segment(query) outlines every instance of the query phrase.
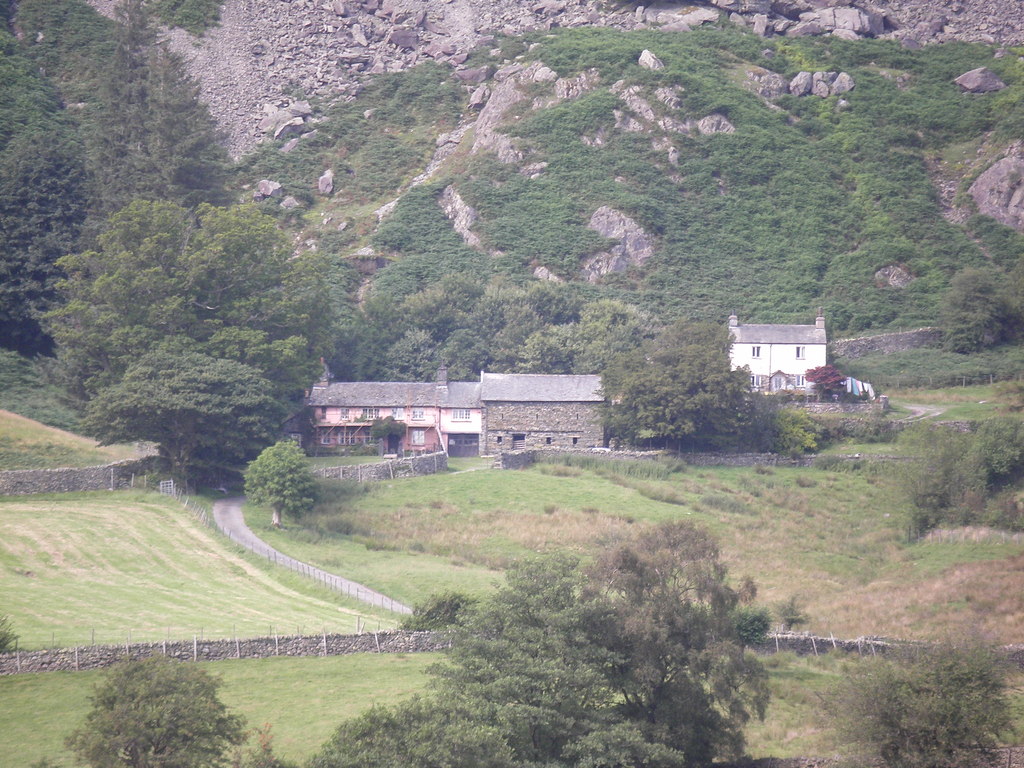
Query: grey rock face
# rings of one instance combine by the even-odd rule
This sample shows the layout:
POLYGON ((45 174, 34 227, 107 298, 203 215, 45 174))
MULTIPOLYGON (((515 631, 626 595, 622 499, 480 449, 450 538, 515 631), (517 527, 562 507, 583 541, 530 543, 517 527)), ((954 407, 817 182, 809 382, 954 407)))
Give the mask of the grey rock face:
POLYGON ((282 185, 278 182, 266 179, 259 181, 253 195, 253 199, 258 202, 270 198, 277 198, 283 196, 282 185))
POLYGON ((320 194, 326 196, 332 194, 334 190, 333 171, 329 168, 318 178, 318 190, 320 194))
POLYGON ((812 73, 801 70, 790 82, 788 88, 790 94, 797 96, 805 96, 811 94, 812 82, 812 73))
POLYGON ((650 51, 645 49, 640 56, 638 62, 641 67, 652 70, 659 70, 664 68, 664 63, 654 54, 650 51))
POLYGON ((479 249, 481 245, 481 239, 470 230, 478 217, 476 210, 467 204, 453 185, 448 185, 443 191, 439 199, 439 203, 456 231, 468 246, 479 249))
POLYGON ((964 91, 972 93, 985 93, 997 91, 1006 87, 1005 83, 993 72, 986 67, 980 67, 960 75, 954 81, 964 91))
POLYGON ((877 285, 902 289, 908 285, 916 279, 904 266, 897 264, 892 264, 877 270, 874 276, 877 285))
POLYGON ((980 175, 971 186, 969 191, 980 212, 1020 231, 1024 231, 1024 157, 1004 157, 980 175))
POLYGON ((602 206, 595 211, 590 220, 588 227, 603 237, 619 240, 619 243, 607 251, 596 254, 585 261, 580 272, 590 282, 597 282, 601 276, 615 272, 622 272, 632 266, 640 266, 654 254, 654 239, 639 226, 633 219, 618 211, 607 206, 602 206))

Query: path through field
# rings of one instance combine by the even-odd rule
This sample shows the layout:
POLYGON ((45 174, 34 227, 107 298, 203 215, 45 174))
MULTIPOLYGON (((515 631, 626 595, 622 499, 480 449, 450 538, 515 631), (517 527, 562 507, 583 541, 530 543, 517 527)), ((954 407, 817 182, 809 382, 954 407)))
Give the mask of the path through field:
POLYGON ((242 512, 245 497, 230 497, 213 503, 213 514, 215 523, 219 529, 234 541, 256 554, 271 560, 276 564, 306 575, 348 596, 381 608, 404 614, 412 614, 411 608, 365 586, 299 561, 278 551, 256 536, 254 532, 245 524, 242 512))

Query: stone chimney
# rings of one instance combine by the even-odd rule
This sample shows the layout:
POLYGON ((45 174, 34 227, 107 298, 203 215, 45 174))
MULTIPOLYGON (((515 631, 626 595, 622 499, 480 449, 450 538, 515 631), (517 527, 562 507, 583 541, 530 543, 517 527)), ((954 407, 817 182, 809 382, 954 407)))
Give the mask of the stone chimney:
POLYGON ((817 311, 817 314, 815 322, 815 328, 825 330, 825 320, 822 309, 820 306, 817 311))
POLYGON ((735 327, 739 325, 737 316, 734 311, 729 317, 728 321, 728 325, 730 328, 735 327))
POLYGON ((448 381, 448 374, 446 365, 442 363, 437 370, 436 381, 436 385, 438 389, 447 389, 448 381))

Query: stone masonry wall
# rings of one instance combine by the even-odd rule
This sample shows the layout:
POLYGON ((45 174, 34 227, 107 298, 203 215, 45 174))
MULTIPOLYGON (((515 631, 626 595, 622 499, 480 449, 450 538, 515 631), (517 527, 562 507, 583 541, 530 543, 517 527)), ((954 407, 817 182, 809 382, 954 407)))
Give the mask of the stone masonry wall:
MULTIPOLYGON (((278 656, 305 657, 347 655, 358 653, 411 653, 444 651, 451 647, 451 635, 441 632, 392 631, 351 635, 280 636, 232 640, 182 641, 83 647, 0 654, 0 675, 8 675, 54 671, 75 671, 107 667, 127 659, 139 659, 162 655, 184 661, 212 661, 243 658, 268 658, 278 656)), ((787 651, 802 656, 825 654, 838 651, 866 656, 884 654, 906 643, 873 637, 846 640, 794 633, 776 633, 763 644, 752 648, 761 655, 787 651)), ((1001 649, 1012 664, 1024 669, 1024 645, 1010 645, 1001 649)))
POLYGON ((443 451, 408 458, 396 459, 373 463, 327 467, 314 470, 315 475, 327 478, 355 480, 359 482, 367 482, 428 475, 446 471, 448 456, 443 451))
POLYGON ((483 411, 481 443, 481 453, 488 455, 511 449, 514 434, 525 434, 525 448, 563 448, 576 446, 582 449, 603 446, 603 430, 600 424, 599 403, 495 402, 485 404, 483 411))
POLYGON ((154 469, 155 457, 148 457, 143 459, 129 460, 94 467, 27 470, 16 470, 0 472, 0 495, 23 495, 41 493, 68 493, 72 492, 114 490, 132 487, 136 477, 154 469))
POLYGON ((889 401, 885 401, 877 403, 810 402, 799 404, 799 408, 812 413, 824 413, 831 414, 840 413, 845 414, 868 413, 876 413, 880 414, 887 410, 889 401))
POLYGON ((887 354, 912 349, 937 346, 941 340, 941 329, 928 327, 905 332, 885 334, 832 341, 831 346, 833 354, 844 359, 851 360, 877 353, 887 354))
POLYGON ((328 634, 324 635, 266 637, 232 640, 198 640, 83 647, 0 654, 0 675, 55 671, 73 671, 106 667, 127 659, 139 659, 162 655, 184 661, 212 661, 242 658, 267 658, 277 656, 305 657, 347 655, 357 653, 408 653, 442 651, 451 646, 450 638, 446 633, 426 632, 392 631, 351 635, 328 634))
MULTIPOLYGON (((805 456, 793 458, 784 455, 769 453, 726 453, 701 453, 681 454, 677 457, 688 464, 695 466, 731 466, 746 467, 762 465, 800 467, 812 466, 815 456, 805 456)), ((643 452, 637 451, 603 451, 599 453, 583 450, 578 451, 564 450, 527 449, 519 451, 502 452, 497 457, 494 464, 495 469, 515 470, 527 468, 537 461, 539 456, 554 453, 589 455, 598 455, 604 458, 624 460, 654 460, 666 454, 656 451, 643 452)))

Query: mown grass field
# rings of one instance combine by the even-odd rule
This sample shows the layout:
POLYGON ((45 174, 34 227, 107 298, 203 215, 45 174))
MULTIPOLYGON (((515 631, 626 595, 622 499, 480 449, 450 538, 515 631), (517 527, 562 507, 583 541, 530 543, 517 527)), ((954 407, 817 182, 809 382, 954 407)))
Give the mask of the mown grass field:
POLYGON ((22 648, 120 643, 200 636, 211 638, 322 631, 353 632, 358 618, 372 628, 393 626, 395 617, 323 591, 296 575, 247 558, 222 537, 193 520, 181 505, 156 493, 128 492, 0 497, 0 604, 15 626, 22 648))
MULTIPOLYGON (((318 658, 283 658, 205 663, 201 667, 222 679, 221 700, 235 712, 245 717, 249 728, 256 729, 270 723, 276 755, 293 760, 304 760, 315 752, 342 720, 356 715, 375 704, 395 703, 421 689, 426 681, 424 669, 438 658, 432 654, 360 654, 351 656, 318 658)), ((5 723, 0 740, 0 764, 8 768, 27 768, 43 758, 58 766, 73 766, 71 755, 63 747, 64 738, 82 721, 89 709, 88 697, 104 672, 98 670, 75 673, 53 673, 0 677, 0 722, 5 723)))
POLYGON ((131 445, 99 446, 96 441, 53 427, 48 426, 8 411, 0 410, 0 470, 30 469, 93 466, 136 457, 137 453, 131 445))
MULTIPOLYGON (((343 657, 226 661, 202 665, 207 671, 222 678, 221 698, 232 710, 244 716, 250 729, 270 724, 277 756, 301 762, 315 754, 341 721, 354 716, 376 704, 393 704, 425 688, 428 682, 427 667, 439 658, 434 654, 383 655, 365 654, 343 657)), ((786 653, 762 659, 768 669, 772 697, 765 719, 747 725, 748 753, 754 757, 828 756, 836 753, 840 747, 822 711, 830 690, 847 671, 860 662, 856 657, 828 656, 801 658, 786 653)), ((63 748, 63 739, 85 717, 89 707, 88 698, 102 671, 73 673, 48 673, 0 678, 0 721, 6 725, 0 740, 0 766, 26 768, 41 759, 49 759, 56 766, 72 766, 70 755, 63 748)), ((1024 676, 1017 674, 1012 679, 1011 701, 1016 722, 1024 726, 1024 676)))
POLYGON ((692 468, 657 479, 636 478, 613 471, 544 464, 517 473, 488 470, 387 482, 347 498, 336 510, 319 518, 293 523, 282 532, 269 531, 268 514, 251 508, 247 513, 250 524, 282 550, 330 569, 352 565, 356 577, 387 591, 390 572, 375 573, 382 560, 420 564, 415 583, 395 584, 403 599, 417 602, 436 589, 456 587, 473 593, 485 588, 513 559, 561 548, 587 554, 641 525, 682 518, 706 527, 718 538, 733 578, 752 577, 759 586, 759 599, 769 604, 796 596, 810 614, 809 630, 840 636, 881 635, 924 639, 942 636, 951 626, 970 626, 1006 643, 1024 637, 1024 546, 1001 542, 921 543, 907 541, 904 522, 905 504, 891 480, 898 467, 882 463, 856 473, 793 468, 692 468))

